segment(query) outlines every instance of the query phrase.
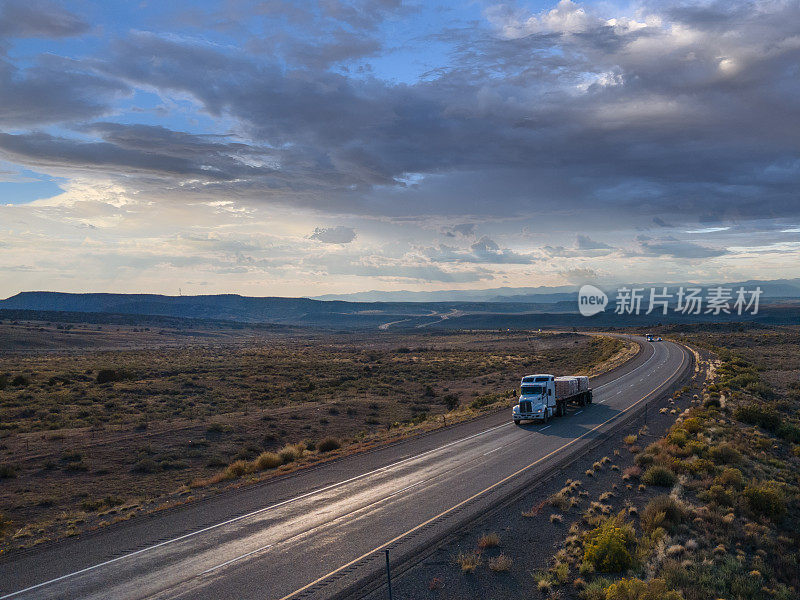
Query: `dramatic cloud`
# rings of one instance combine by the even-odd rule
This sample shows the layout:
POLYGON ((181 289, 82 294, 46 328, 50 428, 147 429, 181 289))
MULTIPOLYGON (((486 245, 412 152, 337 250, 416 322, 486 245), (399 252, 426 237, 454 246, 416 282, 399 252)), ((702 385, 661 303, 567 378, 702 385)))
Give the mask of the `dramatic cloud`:
POLYGON ((90 25, 75 15, 66 11, 56 3, 43 0, 5 0, 0 6, 0 38, 4 37, 29 38, 37 37, 46 38, 56 38, 77 36, 88 31, 90 25))
MULTIPOLYGON (((392 278, 397 285, 408 281, 470 283, 505 277, 517 284, 546 275, 554 284, 590 272, 642 280, 654 268, 675 279, 738 276, 751 254, 729 249, 774 245, 775 271, 798 260, 790 239, 800 219, 800 137, 800 3, 793 1, 716 2, 640 1, 628 7, 564 0, 535 13, 515 3, 484 7, 359 0, 308 2, 231 0, 222 8, 195 3, 166 14, 144 8, 123 22, 98 9, 90 28, 88 14, 52 2, 8 0, 0 5, 0 158, 4 172, 37 174, 104 192, 90 200, 71 193, 56 209, 64 226, 106 230, 126 222, 121 196, 144 212, 167 209, 173 225, 215 211, 209 239, 262 210, 304 215, 282 242, 259 246, 257 228, 242 239, 195 243, 196 260, 227 272, 262 269, 276 280, 290 276, 287 256, 310 251, 317 257, 302 273, 311 282, 326 274, 349 286, 353 277, 392 278), (309 234, 315 223, 344 223, 349 226, 320 227, 309 234)), ((20 176, 1 185, 35 185, 36 177, 20 176)), ((54 233, 49 220, 36 241, 54 233)))

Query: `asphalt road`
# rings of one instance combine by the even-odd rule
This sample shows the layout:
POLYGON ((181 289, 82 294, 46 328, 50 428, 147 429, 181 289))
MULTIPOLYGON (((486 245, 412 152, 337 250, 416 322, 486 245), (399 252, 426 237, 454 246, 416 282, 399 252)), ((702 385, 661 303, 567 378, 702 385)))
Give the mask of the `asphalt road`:
POLYGON ((512 425, 510 410, 326 465, 164 513, 126 523, 0 561, 0 598, 82 598, 105 599, 173 598, 200 599, 236 598, 249 599, 328 598, 351 590, 385 568, 384 549, 390 549, 393 565, 414 554, 454 527, 463 524, 551 470, 567 456, 583 449, 632 409, 655 398, 681 377, 690 360, 687 353, 675 343, 646 343, 638 357, 614 373, 593 381, 595 403, 585 408, 573 407, 565 418, 551 420, 549 424, 512 425))

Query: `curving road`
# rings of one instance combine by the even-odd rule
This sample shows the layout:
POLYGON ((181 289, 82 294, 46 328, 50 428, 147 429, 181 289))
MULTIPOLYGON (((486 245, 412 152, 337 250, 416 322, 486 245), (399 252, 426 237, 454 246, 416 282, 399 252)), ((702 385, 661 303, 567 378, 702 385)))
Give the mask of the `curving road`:
POLYGON ((406 441, 172 511, 101 530, 86 536, 0 561, 0 598, 90 598, 94 599, 183 598, 189 599, 250 598, 285 600, 292 598, 327 598, 356 589, 360 583, 385 569, 384 549, 390 549, 393 564, 414 555, 447 532, 488 510, 493 505, 552 471, 569 456, 579 452, 634 409, 659 396, 682 377, 691 362, 687 351, 672 342, 645 343, 641 354, 617 371, 593 380, 595 404, 585 408, 571 408, 566 418, 551 420, 549 425, 514 426, 505 412, 406 441))

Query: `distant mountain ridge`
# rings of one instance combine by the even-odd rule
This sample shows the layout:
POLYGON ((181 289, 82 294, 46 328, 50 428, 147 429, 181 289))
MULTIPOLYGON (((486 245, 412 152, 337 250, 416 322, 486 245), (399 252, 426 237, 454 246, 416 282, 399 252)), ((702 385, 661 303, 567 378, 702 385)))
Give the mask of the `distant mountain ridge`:
MULTIPOLYGON (((384 291, 376 290, 339 294, 328 294, 310 297, 316 300, 330 301, 391 302, 457 302, 462 301, 485 302, 516 302, 552 303, 576 300, 580 285, 550 286, 531 287, 503 287, 478 290, 447 290, 418 292, 405 290, 395 291, 384 291)), ((666 286, 670 288, 682 287, 715 287, 719 285, 736 289, 743 287, 748 290, 760 285, 764 298, 800 298, 800 278, 794 279, 762 280, 752 280, 729 283, 713 283, 703 284, 691 282, 675 283, 639 283, 623 284, 627 287, 660 288, 666 286)), ((611 296, 621 285, 593 284, 611 296)))
MULTIPOLYGON (((616 315, 610 310, 589 320, 577 313, 576 292, 552 292, 552 288, 535 288, 539 293, 496 296, 502 300, 488 301, 469 300, 412 302, 394 301, 354 301, 277 297, 251 297, 232 294, 190 296, 168 296, 153 294, 22 292, 0 302, 0 318, 17 318, 14 311, 37 311, 41 313, 84 314, 94 313, 201 320, 333 328, 420 328, 431 327, 488 329, 513 327, 584 326, 623 326, 649 323, 753 320, 774 323, 800 323, 800 280, 752 281, 723 285, 734 289, 740 286, 750 290, 759 285, 764 292, 761 312, 756 316, 720 315, 717 319, 702 315, 636 316, 632 318, 616 315)), ((519 291, 523 288, 498 288, 505 290, 519 291)), ((609 297, 613 298, 615 290, 609 290, 609 297)))
POLYGON ((355 322, 366 326, 412 317, 422 318, 453 311, 468 312, 499 312, 503 313, 549 311, 574 311, 574 305, 555 306, 551 304, 505 303, 498 305, 476 302, 430 302, 424 303, 323 301, 306 298, 264 297, 250 297, 233 294, 190 296, 166 296, 154 294, 70 293, 37 291, 20 293, 0 302, 0 309, 145 315, 216 320, 226 320, 255 323, 301 324, 335 326, 349 326, 355 322))

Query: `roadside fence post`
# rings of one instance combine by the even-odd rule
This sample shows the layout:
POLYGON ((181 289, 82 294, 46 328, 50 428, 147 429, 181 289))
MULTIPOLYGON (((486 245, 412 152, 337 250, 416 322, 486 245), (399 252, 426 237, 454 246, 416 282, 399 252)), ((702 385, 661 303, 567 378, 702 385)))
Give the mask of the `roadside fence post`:
POLYGON ((385 550, 386 564, 387 579, 388 591, 388 596, 389 600, 392 600, 392 596, 391 577, 389 559, 389 550, 387 549, 385 550))

